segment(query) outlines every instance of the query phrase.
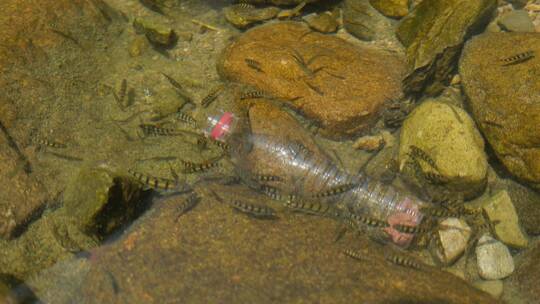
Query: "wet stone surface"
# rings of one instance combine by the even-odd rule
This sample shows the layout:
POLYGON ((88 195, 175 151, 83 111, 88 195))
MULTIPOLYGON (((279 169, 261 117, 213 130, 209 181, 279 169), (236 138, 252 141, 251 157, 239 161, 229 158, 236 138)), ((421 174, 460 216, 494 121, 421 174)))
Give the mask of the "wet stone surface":
MULTIPOLYGON (((144 216, 114 242, 92 251, 89 259, 82 264, 71 262, 66 265, 74 275, 69 284, 54 285, 50 282, 61 281, 57 275, 53 281, 45 275, 29 283, 45 301, 54 299, 56 303, 67 303, 85 298, 97 303, 117 301, 135 303, 162 302, 173 299, 188 303, 208 302, 239 303, 315 302, 349 303, 355 301, 367 303, 399 303, 404 301, 414 303, 494 303, 491 297, 450 274, 429 268, 423 272, 393 265, 385 261, 383 254, 385 249, 362 237, 347 233, 337 244, 332 240, 338 224, 328 219, 280 212, 277 220, 258 220, 233 210, 228 206, 211 199, 203 199, 194 209, 178 218, 175 210, 182 201, 182 196, 159 202, 155 209, 144 216), (362 253, 362 260, 353 260, 340 252, 351 247, 362 253)), ((241 189, 225 189, 220 187, 212 189, 224 198, 228 191, 236 196, 246 193, 241 189)), ((268 202, 261 198, 258 202, 268 202)))
POLYGON ((423 90, 428 94, 435 95, 443 89, 443 84, 448 83, 452 67, 456 63, 465 39, 472 33, 481 31, 488 23, 496 7, 496 0, 471 1, 465 0, 438 0, 434 1, 423 1, 405 18, 401 22, 396 31, 396 35, 407 49, 407 57, 411 73, 405 81, 408 92, 419 92, 423 90))
POLYGON ((521 255, 518 263, 517 264, 516 269, 513 275, 509 278, 508 282, 510 287, 520 292, 521 295, 511 294, 517 298, 523 298, 525 303, 535 303, 540 297, 540 287, 537 282, 540 282, 540 263, 537 262, 540 260, 540 243, 537 243, 537 245, 529 251, 521 255))
POLYGON ((39 120, 45 116, 49 128, 67 129, 72 127, 54 115, 54 106, 50 106, 46 101, 51 100, 56 104, 64 101, 63 97, 68 96, 68 100, 78 100, 80 94, 86 93, 87 89, 77 79, 85 78, 85 82, 92 82, 97 76, 96 69, 91 63, 94 52, 82 50, 88 45, 101 45, 97 41, 106 37, 104 33, 108 25, 112 25, 109 29, 114 32, 114 21, 117 15, 101 2, 71 1, 28 1, 3 1, 0 22, 0 38, 3 42, 0 48, 0 68, 2 72, 0 79, 0 122, 4 128, 0 133, 0 183, 6 185, 0 192, 0 238, 11 238, 21 233, 30 222, 45 208, 45 204, 54 200, 60 190, 57 183, 48 179, 48 175, 53 175, 58 180, 64 179, 66 174, 59 175, 53 170, 44 173, 39 166, 40 157, 46 157, 37 150, 36 140, 45 138, 28 121, 39 120), (59 54, 61 59, 50 59, 59 54))
POLYGON ((400 168, 420 189, 424 189, 430 195, 440 191, 439 183, 455 192, 460 192, 467 197, 472 197, 481 194, 485 187, 487 174, 487 159, 484 149, 484 142, 471 117, 462 109, 445 101, 446 99, 442 97, 437 99, 427 99, 413 111, 405 121, 401 130, 399 156, 400 168), (408 162, 410 161, 411 145, 422 149, 433 162, 434 167, 424 160, 420 160, 421 175, 408 162), (441 175, 441 181, 431 180, 426 174, 430 173, 441 175), (434 189, 427 189, 425 185, 434 185, 434 189))
POLYGON ((406 16, 409 12, 409 0, 370 0, 370 4, 374 7, 384 15, 388 17, 395 18, 400 18, 406 16))
POLYGON ((476 254, 480 276, 484 279, 489 280, 503 279, 509 276, 515 269, 513 258, 508 248, 504 244, 485 234, 478 241, 476 249, 476 254))
POLYGON ((313 31, 301 23, 283 22, 256 27, 242 35, 225 50, 218 68, 223 76, 231 80, 251 85, 273 96, 283 103, 290 106, 321 127, 320 133, 325 136, 336 139, 355 136, 369 129, 377 119, 386 99, 399 99, 401 95, 401 86, 400 81, 404 71, 402 63, 398 57, 376 49, 356 47, 337 37, 323 35, 313 31), (257 62, 260 70, 246 63, 246 59, 257 62))
POLYGON ((475 37, 466 44, 460 63, 460 72, 464 89, 475 120, 499 159, 512 174, 535 188, 540 190, 540 149, 538 145, 540 141, 540 105, 536 101, 540 96, 540 61, 538 57, 515 64, 509 64, 501 59, 509 58, 540 47, 540 35, 533 33, 487 33, 475 37), (498 46, 488 56, 485 52, 485 48, 494 45, 498 46), (477 73, 481 69, 485 73, 477 73))
POLYGON ((512 11, 504 15, 502 15, 498 21, 498 25, 504 30, 511 32, 535 32, 535 28, 526 10, 516 10, 516 11, 512 11))
POLYGON ((489 202, 482 207, 484 209, 489 219, 494 225, 494 232, 498 239, 509 246, 517 248, 526 248, 528 244, 528 240, 522 231, 519 223, 519 219, 512 201, 507 191, 502 191, 497 193, 489 199, 489 202))

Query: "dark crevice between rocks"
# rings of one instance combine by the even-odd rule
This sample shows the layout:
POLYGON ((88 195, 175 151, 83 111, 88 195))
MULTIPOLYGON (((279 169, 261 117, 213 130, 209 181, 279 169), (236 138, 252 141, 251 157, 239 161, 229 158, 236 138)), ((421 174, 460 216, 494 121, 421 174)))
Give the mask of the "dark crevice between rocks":
POLYGON ((143 191, 138 199, 134 200, 133 196, 138 195, 130 188, 134 186, 121 177, 116 177, 114 180, 114 186, 109 189, 109 198, 107 203, 95 217, 95 231, 93 231, 98 238, 102 240, 114 234, 120 230, 124 230, 148 209, 151 205, 151 199, 152 191, 143 191))

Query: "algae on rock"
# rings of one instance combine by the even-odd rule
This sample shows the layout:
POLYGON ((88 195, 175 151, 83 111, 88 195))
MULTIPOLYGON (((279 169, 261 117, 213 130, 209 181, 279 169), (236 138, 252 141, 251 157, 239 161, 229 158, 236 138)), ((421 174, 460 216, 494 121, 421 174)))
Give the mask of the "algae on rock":
POLYGON ((410 73, 404 81, 407 91, 413 93, 425 92, 430 95, 434 95, 440 92, 448 81, 460 54, 464 41, 473 34, 481 31, 489 22, 497 6, 497 0, 479 0, 475 1, 465 0, 433 0, 422 2, 405 18, 401 22, 396 32, 398 38, 407 49, 407 57, 410 69, 410 73))

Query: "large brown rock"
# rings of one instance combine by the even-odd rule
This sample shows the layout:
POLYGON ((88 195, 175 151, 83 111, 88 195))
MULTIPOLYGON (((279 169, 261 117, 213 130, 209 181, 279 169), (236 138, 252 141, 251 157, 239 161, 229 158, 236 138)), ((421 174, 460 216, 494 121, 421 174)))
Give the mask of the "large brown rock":
POLYGON ((364 237, 348 233, 336 244, 333 239, 338 224, 330 219, 279 212, 277 220, 258 220, 236 211, 226 204, 233 198, 248 195, 259 203, 270 203, 262 197, 254 196, 244 188, 211 187, 223 200, 224 204, 202 193, 202 200, 194 209, 178 218, 177 208, 185 197, 174 197, 158 204, 114 242, 92 251, 88 260, 83 263, 80 259, 57 267, 58 271, 28 283, 44 302, 77 303, 84 297, 86 303, 109 303, 117 301, 129 303, 153 303, 172 302, 195 303, 412 303, 498 303, 489 295, 477 290, 451 274, 431 268, 419 271, 390 264, 384 260, 384 252, 391 248, 383 248, 364 237), (343 249, 357 249, 365 260, 354 260, 342 254, 343 249))
POLYGON ((354 136, 367 130, 376 121, 385 101, 389 99, 398 99, 401 95, 401 79, 405 70, 400 58, 377 49, 354 46, 338 37, 324 35, 310 30, 306 25, 294 22, 284 22, 257 27, 245 33, 224 50, 223 56, 218 68, 222 75, 231 80, 251 85, 274 96, 320 126, 322 135, 335 139, 354 136), (260 71, 248 65, 246 59, 255 60, 260 66, 260 71), (305 64, 298 62, 303 60, 305 64))
POLYGON ((464 90, 476 122, 492 147, 496 155, 512 174, 540 190, 540 104, 538 100, 540 96, 540 61, 536 58, 518 64, 506 65, 501 60, 529 50, 536 50, 540 48, 540 35, 533 33, 487 33, 476 37, 466 44, 460 64, 460 73, 464 90), (486 53, 487 47, 493 50, 486 53), (498 47, 493 49, 493 44, 498 47))

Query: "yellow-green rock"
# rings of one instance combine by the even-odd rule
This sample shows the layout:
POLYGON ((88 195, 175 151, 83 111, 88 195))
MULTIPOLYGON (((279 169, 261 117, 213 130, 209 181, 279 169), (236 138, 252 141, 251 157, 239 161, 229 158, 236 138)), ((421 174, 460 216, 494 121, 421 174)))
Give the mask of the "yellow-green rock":
POLYGON ((147 38, 150 42, 160 46, 166 47, 170 47, 175 43, 177 38, 174 32, 171 28, 160 23, 156 21, 147 19, 136 18, 133 23, 135 30, 139 33, 143 33, 147 38))
POLYGON ((136 57, 140 56, 147 47, 148 43, 145 38, 141 36, 138 36, 130 43, 128 51, 131 57, 136 57))
POLYGON ((517 248, 526 248, 528 245, 528 240, 522 231, 519 222, 518 216, 508 192, 502 191, 490 198, 488 203, 483 206, 484 209, 489 219, 493 224, 495 234, 499 240, 509 246, 517 248))
POLYGON ((384 15, 388 17, 395 18, 399 18, 403 17, 407 15, 409 11, 409 0, 370 0, 370 4, 376 9, 384 15))
POLYGON ((488 23, 497 6, 497 0, 432 0, 422 2, 405 18, 401 22, 396 32, 398 38, 407 49, 407 57, 411 74, 403 81, 408 92, 424 92, 434 95, 440 92, 448 82, 465 40, 473 33, 482 30, 488 23))
POLYGON ((445 187, 455 192, 461 193, 467 197, 473 197, 479 195, 485 189, 487 174, 487 159, 484 149, 484 142, 471 117, 461 108, 441 101, 441 99, 431 99, 424 102, 415 109, 404 122, 401 131, 399 153, 400 168, 412 183, 416 183, 419 188, 427 188, 406 163, 410 157, 409 153, 412 145, 421 149, 431 157, 437 168, 437 172, 425 162, 420 163, 424 172, 430 172, 439 174, 446 180, 445 187))

